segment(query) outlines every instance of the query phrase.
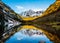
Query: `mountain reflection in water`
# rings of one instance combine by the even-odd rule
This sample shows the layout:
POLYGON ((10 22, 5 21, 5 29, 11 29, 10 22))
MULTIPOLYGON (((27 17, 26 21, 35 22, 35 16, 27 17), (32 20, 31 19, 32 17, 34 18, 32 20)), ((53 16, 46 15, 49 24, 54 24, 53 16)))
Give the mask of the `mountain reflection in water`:
POLYGON ((7 39, 5 43, 53 43, 53 42, 49 40, 51 39, 47 38, 47 37, 42 30, 39 30, 35 28, 32 27, 34 26, 30 27, 25 27, 27 26, 24 27, 23 25, 23 29, 22 27, 20 31, 16 33, 8 39, 7 39))

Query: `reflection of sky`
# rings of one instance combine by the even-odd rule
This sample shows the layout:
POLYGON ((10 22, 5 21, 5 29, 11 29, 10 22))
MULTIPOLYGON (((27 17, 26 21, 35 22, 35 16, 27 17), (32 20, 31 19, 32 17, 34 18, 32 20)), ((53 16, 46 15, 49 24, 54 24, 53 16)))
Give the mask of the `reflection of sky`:
POLYGON ((15 34, 9 39, 4 43, 38 43, 40 41, 45 41, 47 43, 53 43, 45 36, 47 35, 42 34, 44 35, 34 35, 30 36, 23 34, 19 31, 20 32, 18 32, 15 34))
POLYGON ((23 11, 31 9, 36 11, 37 10, 44 10, 48 8, 48 6, 55 2, 55 0, 2 0, 2 1, 11 7, 15 12, 19 13, 23 11))

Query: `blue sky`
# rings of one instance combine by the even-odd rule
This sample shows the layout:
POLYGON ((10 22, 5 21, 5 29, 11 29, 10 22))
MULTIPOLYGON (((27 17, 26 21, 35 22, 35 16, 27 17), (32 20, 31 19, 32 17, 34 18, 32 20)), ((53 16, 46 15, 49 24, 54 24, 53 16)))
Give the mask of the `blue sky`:
POLYGON ((47 9, 50 5, 56 1, 57 0, 2 0, 3 2, 9 6, 17 13, 22 13, 20 12, 25 11, 31 9, 35 11, 43 10, 47 9))

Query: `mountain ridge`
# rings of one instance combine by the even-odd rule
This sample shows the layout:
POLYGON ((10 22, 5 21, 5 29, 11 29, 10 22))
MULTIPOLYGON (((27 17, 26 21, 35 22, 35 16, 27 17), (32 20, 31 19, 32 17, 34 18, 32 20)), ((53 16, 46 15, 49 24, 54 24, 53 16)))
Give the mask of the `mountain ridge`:
POLYGON ((21 16, 25 17, 29 17, 38 16, 44 12, 42 11, 34 11, 30 9, 31 10, 25 11, 20 13, 21 16))

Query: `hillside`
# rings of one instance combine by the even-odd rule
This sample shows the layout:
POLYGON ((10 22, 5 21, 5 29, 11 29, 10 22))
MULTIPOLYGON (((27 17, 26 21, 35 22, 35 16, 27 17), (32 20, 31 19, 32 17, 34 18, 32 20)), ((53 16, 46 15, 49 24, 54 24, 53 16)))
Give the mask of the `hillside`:
POLYGON ((59 10, 60 8, 60 1, 57 1, 55 2, 48 7, 41 17, 42 17, 49 14, 53 13, 59 10))
POLYGON ((39 28, 41 28, 48 31, 48 32, 58 35, 56 36, 60 36, 59 32, 60 34, 60 1, 58 0, 55 2, 47 8, 47 9, 42 15, 42 16, 32 21, 34 24, 33 25, 39 28))
POLYGON ((8 24, 13 24, 14 26, 11 26, 13 27, 20 24, 22 22, 22 20, 20 16, 16 13, 7 5, 1 1, 0 2, 0 40, 2 37, 4 33, 5 35, 5 31, 6 33, 8 29, 8 32, 11 28, 11 27, 7 28, 5 27, 8 26, 8 24), (18 22, 19 24, 17 24, 18 22))
POLYGON ((59 18, 60 20, 60 1, 56 1, 56 2, 49 6, 45 12, 41 15, 42 16, 34 20, 38 21, 46 22, 50 21, 48 22, 56 21, 60 21, 59 18))
MULTIPOLYGON (((7 5, 1 1, 0 2, 0 6, 2 9, 2 13, 3 11, 4 15, 9 17, 13 19, 18 21, 21 20, 20 14, 19 16, 18 14, 13 11, 15 10, 13 10, 7 5)), ((7 18, 6 17, 6 19, 7 19, 7 18)))

